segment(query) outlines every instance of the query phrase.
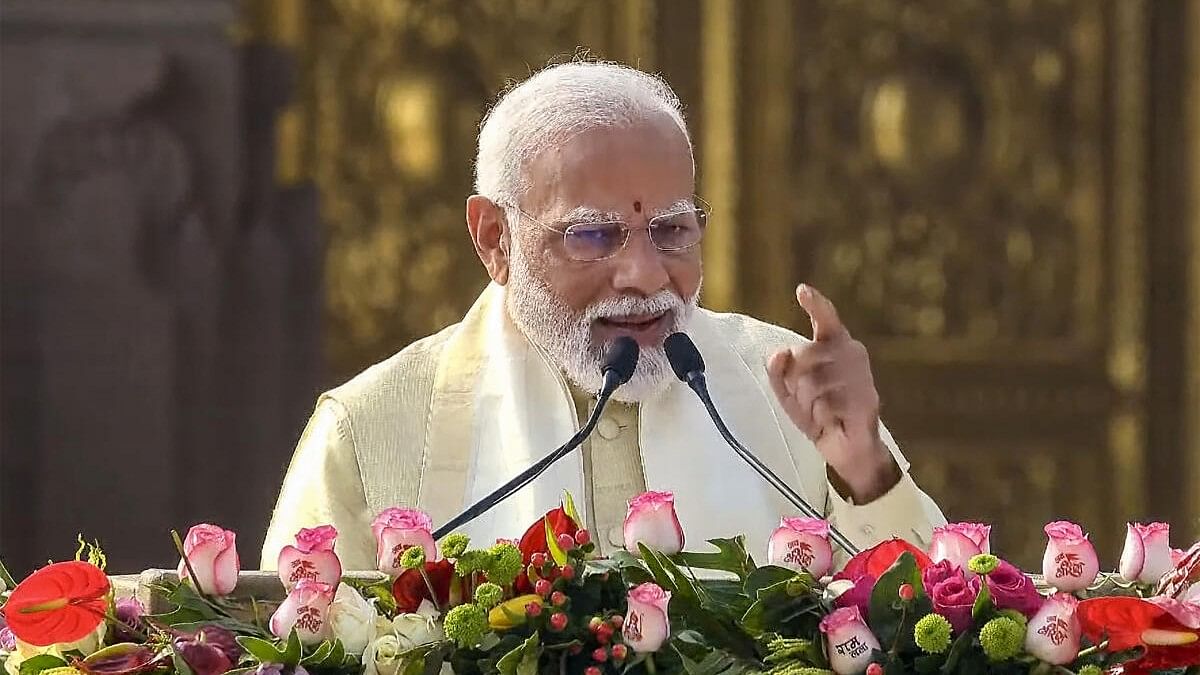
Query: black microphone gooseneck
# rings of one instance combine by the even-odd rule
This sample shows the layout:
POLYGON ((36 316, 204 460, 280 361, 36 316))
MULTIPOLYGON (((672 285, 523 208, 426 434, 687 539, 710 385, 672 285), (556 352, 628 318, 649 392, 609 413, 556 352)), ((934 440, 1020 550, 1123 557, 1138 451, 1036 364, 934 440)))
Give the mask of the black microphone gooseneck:
MULTIPOLYGON (((677 332, 667 337, 664 344, 667 357, 677 377, 688 385, 700 398, 721 436, 732 449, 781 495, 808 517, 825 519, 824 515, 809 504, 785 482, 734 437, 719 414, 707 390, 703 358, 687 334, 677 332)), ((830 524, 830 538, 852 557, 859 552, 857 547, 834 526, 830 524)))
POLYGON ((628 382, 634 374, 639 356, 639 346, 632 337, 624 336, 615 340, 606 355, 602 370, 604 380, 598 395, 597 404, 583 427, 564 444, 497 489, 473 504, 433 532, 434 539, 438 540, 482 515, 545 472, 548 468, 583 443, 595 427, 608 400, 618 387, 628 382))

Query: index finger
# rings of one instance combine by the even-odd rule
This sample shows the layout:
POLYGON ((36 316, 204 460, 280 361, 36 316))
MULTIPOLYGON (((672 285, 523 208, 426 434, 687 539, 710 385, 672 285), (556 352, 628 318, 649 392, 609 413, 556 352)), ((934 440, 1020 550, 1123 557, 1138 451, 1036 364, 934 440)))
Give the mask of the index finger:
POLYGON ((824 341, 847 335, 848 331, 842 323, 836 309, 831 301, 813 287, 802 283, 797 287, 796 294, 798 302, 808 315, 813 328, 813 341, 824 341))

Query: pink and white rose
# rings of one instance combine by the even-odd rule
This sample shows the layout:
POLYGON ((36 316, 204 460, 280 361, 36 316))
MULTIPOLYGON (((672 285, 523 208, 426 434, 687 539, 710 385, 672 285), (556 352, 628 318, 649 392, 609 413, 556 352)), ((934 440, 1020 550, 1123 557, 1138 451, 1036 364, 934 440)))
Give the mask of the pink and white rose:
POLYGON ((433 524, 428 514, 417 509, 390 507, 379 514, 372 523, 372 529, 377 545, 377 561, 379 570, 396 577, 405 571, 400 563, 403 552, 414 545, 424 548, 426 560, 432 562, 438 560, 438 548, 432 536, 433 524))
POLYGON ((832 670, 839 675, 853 675, 864 672, 871 662, 872 652, 880 648, 880 644, 864 620, 858 608, 854 606, 837 608, 821 620, 819 627, 826 639, 826 649, 832 670))
POLYGON ((1044 530, 1049 540, 1043 558, 1043 575, 1046 582, 1061 591, 1069 593, 1086 589, 1094 582, 1099 571, 1099 561, 1094 547, 1079 525, 1068 521, 1057 521, 1046 524, 1044 530))
POLYGON ((1127 524, 1127 535, 1118 569, 1121 576, 1127 580, 1150 584, 1157 583, 1172 567, 1169 539, 1169 525, 1161 521, 1147 524, 1133 523, 1127 524))
POLYGON ((668 555, 672 555, 681 551, 684 545, 684 534, 675 510, 673 493, 649 491, 630 499, 627 515, 623 527, 624 541, 626 550, 634 554, 638 554, 638 544, 642 543, 652 550, 668 555))
POLYGON ((833 554, 829 536, 830 527, 825 519, 799 517, 795 518, 783 517, 778 528, 772 533, 768 546, 768 562, 773 565, 787 568, 799 572, 806 572, 819 579, 830 572, 833 560, 833 554))
POLYGON ((285 546, 280 552, 277 561, 277 567, 281 581, 289 593, 301 579, 317 580, 335 587, 340 581, 343 569, 340 560, 334 550, 335 543, 338 533, 334 526, 325 525, 315 528, 303 528, 296 535, 296 545, 285 546))
POLYGON ((1078 601, 1072 594, 1056 593, 1048 598, 1037 613, 1029 620, 1026 631, 1025 646, 1026 651, 1044 662, 1054 665, 1065 665, 1075 660, 1079 651, 1082 627, 1076 612, 1078 601))
POLYGON ((270 619, 269 626, 272 634, 281 639, 286 639, 294 627, 303 645, 317 644, 333 636, 330 618, 330 609, 335 597, 335 588, 323 582, 304 579, 297 583, 270 619))
POLYGON ((642 653, 654 652, 661 648, 670 635, 668 608, 671 594, 656 584, 648 582, 635 587, 629 591, 627 598, 627 612, 622 625, 622 631, 625 643, 636 652, 642 653))
POLYGON ((947 560, 954 566, 962 569, 967 579, 976 575, 968 567, 969 560, 978 554, 990 553, 990 525, 977 523, 961 522, 933 528, 930 552, 930 557, 933 562, 947 560))
MULTIPOLYGON (((240 561, 236 548, 236 533, 211 524, 197 524, 189 530, 184 540, 184 554, 196 577, 192 582, 201 592, 218 596, 228 595, 236 587, 240 570, 240 561)), ((189 576, 186 563, 181 559, 177 572, 181 581, 187 580, 189 576)))

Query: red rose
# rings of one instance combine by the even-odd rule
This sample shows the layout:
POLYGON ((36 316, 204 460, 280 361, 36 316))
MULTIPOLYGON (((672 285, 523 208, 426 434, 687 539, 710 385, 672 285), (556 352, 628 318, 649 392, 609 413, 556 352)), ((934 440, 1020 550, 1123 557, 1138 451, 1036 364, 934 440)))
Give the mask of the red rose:
MULTIPOLYGON (((430 599, 429 590, 419 571, 414 569, 404 571, 394 582, 392 591, 397 604, 397 610, 402 613, 415 613, 423 600, 430 599)), ((436 603, 444 607, 449 603, 454 577, 454 563, 443 559, 435 562, 426 562, 425 571, 437 595, 436 603)))

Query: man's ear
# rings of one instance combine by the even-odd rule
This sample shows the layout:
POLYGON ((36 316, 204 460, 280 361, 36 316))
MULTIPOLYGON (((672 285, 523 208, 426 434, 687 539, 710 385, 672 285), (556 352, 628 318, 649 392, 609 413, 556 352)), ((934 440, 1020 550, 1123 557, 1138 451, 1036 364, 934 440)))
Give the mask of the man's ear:
POLYGON ((510 227, 503 209, 486 197, 479 195, 473 195, 466 201, 466 221, 475 250, 492 280, 501 285, 506 284, 509 276, 510 227))

